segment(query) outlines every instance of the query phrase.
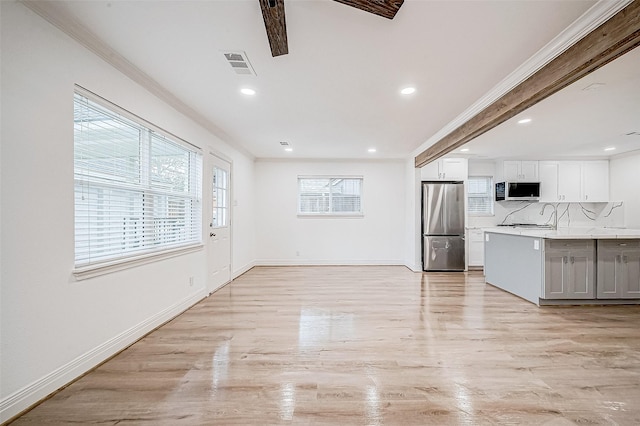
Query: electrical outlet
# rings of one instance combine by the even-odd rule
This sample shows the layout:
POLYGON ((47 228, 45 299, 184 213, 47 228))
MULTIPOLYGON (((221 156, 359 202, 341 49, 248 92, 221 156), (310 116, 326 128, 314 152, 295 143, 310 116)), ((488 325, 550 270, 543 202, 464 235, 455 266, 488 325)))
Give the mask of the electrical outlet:
POLYGON ((193 286, 194 284, 194 278, 195 277, 191 276, 189 278, 189 286, 193 286))

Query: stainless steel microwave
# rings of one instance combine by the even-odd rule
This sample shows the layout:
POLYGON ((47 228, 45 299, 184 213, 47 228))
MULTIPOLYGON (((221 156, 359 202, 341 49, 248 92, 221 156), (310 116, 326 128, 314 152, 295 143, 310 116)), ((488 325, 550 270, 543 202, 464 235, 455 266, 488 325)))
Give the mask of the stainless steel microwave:
POLYGON ((495 184, 495 201, 509 201, 513 200, 518 201, 535 201, 539 200, 540 194, 540 182, 499 182, 495 184))

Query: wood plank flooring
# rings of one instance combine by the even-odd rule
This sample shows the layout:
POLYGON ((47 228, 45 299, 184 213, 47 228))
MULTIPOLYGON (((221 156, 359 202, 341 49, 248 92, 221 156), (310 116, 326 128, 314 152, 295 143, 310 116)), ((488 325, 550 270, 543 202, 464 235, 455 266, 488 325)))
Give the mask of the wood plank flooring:
POLYGON ((526 424, 561 425, 579 424, 640 425, 640 306, 538 307, 484 283, 482 273, 419 274, 402 267, 326 267, 259 267, 252 270, 16 420, 13 425, 87 424, 126 425, 262 425, 266 424, 331 425, 485 425, 526 424))

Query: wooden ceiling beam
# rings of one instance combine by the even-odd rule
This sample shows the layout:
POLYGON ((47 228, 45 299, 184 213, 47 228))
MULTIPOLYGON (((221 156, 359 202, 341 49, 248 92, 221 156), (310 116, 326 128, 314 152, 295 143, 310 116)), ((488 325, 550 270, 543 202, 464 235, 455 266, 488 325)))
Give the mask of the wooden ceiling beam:
POLYGON ((340 3, 354 7, 389 19, 393 19, 405 0, 333 0, 340 3))
POLYGON ((640 0, 636 0, 630 4, 517 86, 421 153, 415 157, 415 166, 420 167, 458 148, 544 99, 640 45, 640 0))
POLYGON ((262 12, 264 22, 271 51, 273 57, 288 54, 288 45, 286 27, 285 15, 284 0, 259 0, 262 12))

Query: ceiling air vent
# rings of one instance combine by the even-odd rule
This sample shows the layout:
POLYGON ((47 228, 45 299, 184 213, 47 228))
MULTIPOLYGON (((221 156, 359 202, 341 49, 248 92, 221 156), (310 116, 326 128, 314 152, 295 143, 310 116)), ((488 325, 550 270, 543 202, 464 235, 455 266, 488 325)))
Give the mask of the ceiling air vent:
POLYGON ((232 52, 225 52, 223 53, 226 59, 231 66, 235 73, 242 75, 251 75, 256 76, 255 71, 249 61, 245 52, 243 51, 234 51, 232 52))

